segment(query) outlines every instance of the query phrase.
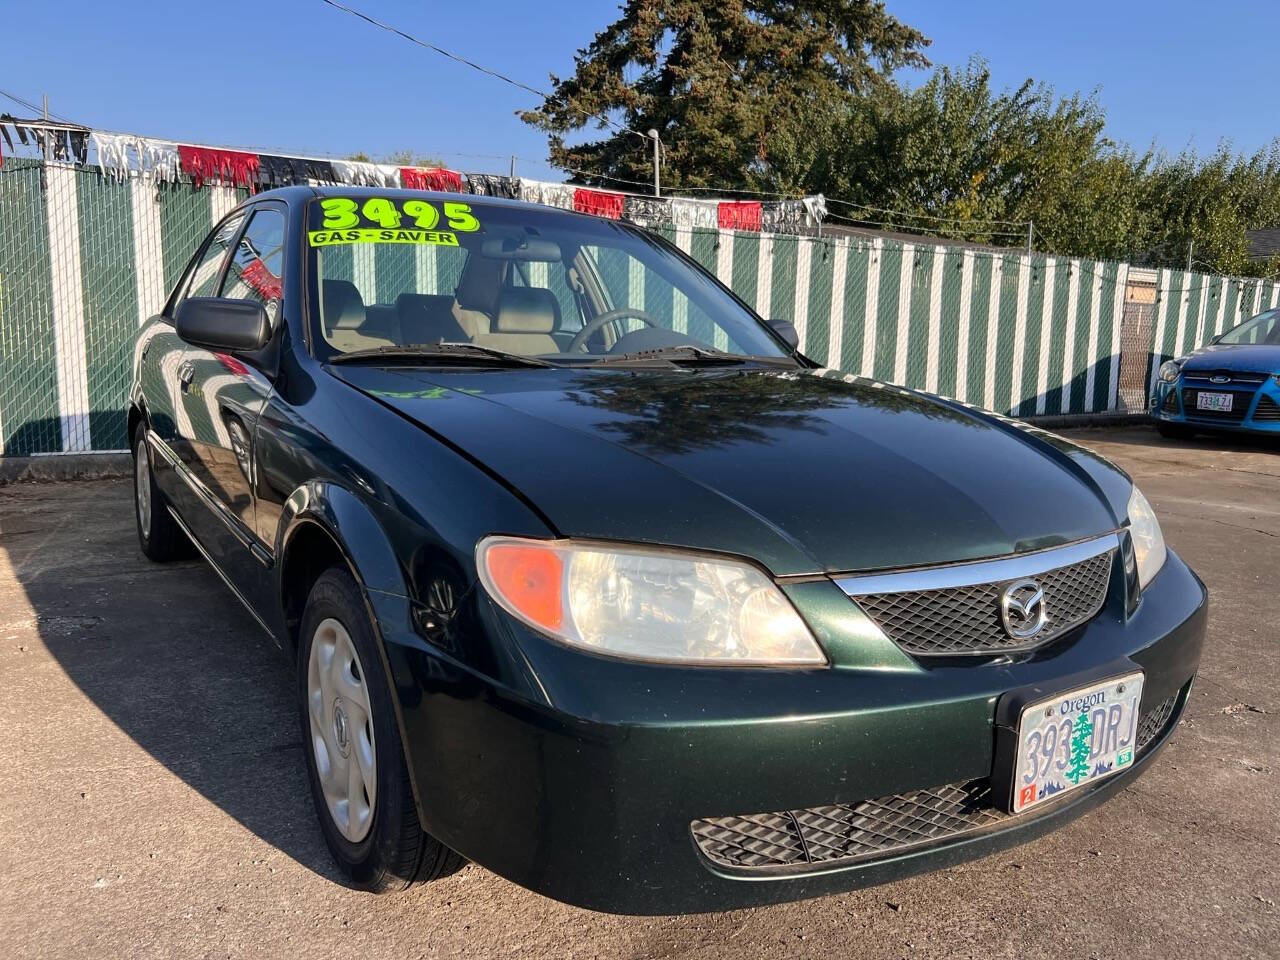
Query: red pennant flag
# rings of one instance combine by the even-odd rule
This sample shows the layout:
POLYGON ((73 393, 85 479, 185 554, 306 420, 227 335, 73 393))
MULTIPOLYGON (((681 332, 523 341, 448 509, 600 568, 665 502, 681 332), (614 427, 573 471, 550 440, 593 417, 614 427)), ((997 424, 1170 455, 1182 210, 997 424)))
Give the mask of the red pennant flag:
POLYGON ((611 192, 579 188, 574 190, 574 207, 576 211, 612 219, 620 219, 623 213, 624 201, 624 195, 611 192))
POLYGON ((178 151, 181 170, 191 176, 195 187, 200 188, 205 180, 220 182, 228 185, 250 188, 254 186, 259 168, 258 154, 185 145, 178 145, 178 151))
POLYGON ((762 227, 762 204, 757 201, 734 201, 718 203, 718 224, 720 228, 729 229, 760 231, 762 227))
POLYGON ((403 188, 453 192, 462 192, 462 179, 460 174, 454 171, 442 168, 427 168, 405 167, 400 169, 401 183, 403 188))

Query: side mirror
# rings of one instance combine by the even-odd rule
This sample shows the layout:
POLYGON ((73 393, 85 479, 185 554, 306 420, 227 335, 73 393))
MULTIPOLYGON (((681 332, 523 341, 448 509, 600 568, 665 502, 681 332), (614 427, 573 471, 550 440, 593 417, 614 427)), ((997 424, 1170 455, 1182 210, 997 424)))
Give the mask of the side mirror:
POLYGON ((768 320, 768 326, 789 346, 793 349, 797 349, 799 345, 799 336, 796 327, 789 321, 777 319, 768 320))
POLYGON ((195 346, 222 352, 251 353, 262 349, 271 339, 271 325, 264 306, 254 300, 204 297, 193 297, 183 300, 177 307, 175 318, 176 331, 180 339, 195 346))

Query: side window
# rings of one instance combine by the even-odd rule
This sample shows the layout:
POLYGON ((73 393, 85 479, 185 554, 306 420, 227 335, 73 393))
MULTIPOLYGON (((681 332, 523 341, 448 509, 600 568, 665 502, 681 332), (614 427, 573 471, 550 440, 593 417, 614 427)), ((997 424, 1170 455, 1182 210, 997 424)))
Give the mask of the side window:
POLYGON ((199 260, 191 272, 184 292, 180 298, 214 296, 219 275, 229 247, 244 220, 244 213, 239 213, 224 221, 216 228, 210 241, 201 254, 199 260))
POLYGON ((285 216, 276 208, 265 208, 254 212, 233 253, 219 296, 231 298, 257 300, 265 305, 268 301, 281 299, 282 293, 281 284, 285 234, 285 216))

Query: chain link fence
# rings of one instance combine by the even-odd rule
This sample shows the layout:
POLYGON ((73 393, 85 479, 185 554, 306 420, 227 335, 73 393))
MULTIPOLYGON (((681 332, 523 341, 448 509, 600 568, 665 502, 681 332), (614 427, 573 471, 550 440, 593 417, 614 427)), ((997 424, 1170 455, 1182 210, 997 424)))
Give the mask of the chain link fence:
MULTIPOLYGON (((804 236, 667 225, 654 228, 714 274, 762 316, 793 321, 806 354, 829 368, 921 389, 1016 417, 1144 412, 1152 378, 1162 360, 1187 352, 1280 299, 1280 286, 1255 280, 1133 268, 1123 264, 864 235, 804 236)), ((160 305, 202 237, 248 193, 222 186, 162 182, 143 176, 105 178, 97 167, 6 157, 0 173, 0 455, 124 449, 126 397, 136 330, 160 305)), ((627 302, 657 305, 672 301, 673 314, 694 337, 706 323, 671 288, 635 290, 644 273, 621 261, 600 263, 605 284, 628 293, 627 302)), ((372 285, 410 269, 413 254, 400 251, 401 263, 352 263, 353 278, 365 271, 372 285)))

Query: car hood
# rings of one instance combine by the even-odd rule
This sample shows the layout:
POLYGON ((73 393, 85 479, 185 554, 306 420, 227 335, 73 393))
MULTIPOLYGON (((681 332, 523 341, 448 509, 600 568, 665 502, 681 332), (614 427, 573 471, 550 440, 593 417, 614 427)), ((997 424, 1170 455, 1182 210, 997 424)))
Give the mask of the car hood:
POLYGON ((658 543, 751 556, 779 575, 848 571, 952 562, 1043 548, 1114 530, 1123 518, 1131 484, 1123 473, 1095 454, 1049 434, 904 389, 827 372, 744 369, 563 369, 431 371, 331 366, 334 375, 384 403, 504 480, 561 536, 658 543))
POLYGON ((1280 347, 1272 345, 1246 344, 1237 345, 1215 344, 1202 348, 1191 355, 1184 363, 1183 370, 1187 372, 1205 372, 1217 370, 1246 372, 1273 373, 1280 372, 1280 347))

